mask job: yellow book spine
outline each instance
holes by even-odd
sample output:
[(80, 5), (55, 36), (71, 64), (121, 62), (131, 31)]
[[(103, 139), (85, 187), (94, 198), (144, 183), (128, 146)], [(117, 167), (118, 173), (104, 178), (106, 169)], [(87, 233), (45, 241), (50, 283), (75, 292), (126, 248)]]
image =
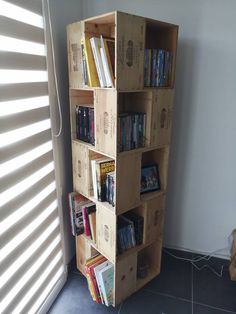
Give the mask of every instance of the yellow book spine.
[(94, 61), (93, 54), (89, 38), (86, 37), (80, 41), (82, 42), (83, 40), (85, 49), (85, 55), (87, 62), (88, 73), (89, 85), (91, 87), (100, 87), (96, 66)]

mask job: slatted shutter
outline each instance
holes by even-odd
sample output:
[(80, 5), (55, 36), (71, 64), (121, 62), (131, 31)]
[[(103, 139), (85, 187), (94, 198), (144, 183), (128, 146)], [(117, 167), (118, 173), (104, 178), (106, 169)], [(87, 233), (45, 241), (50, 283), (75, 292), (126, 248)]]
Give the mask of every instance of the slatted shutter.
[(1, 237), (0, 270), (1, 301), (0, 312), (13, 314), (45, 312), (52, 300), (64, 283), (66, 278), (65, 266), (63, 260), (63, 246), (56, 188), (49, 100), (44, 35), (44, 27), (41, 0), (9, 0), (0, 2), (0, 183), (0, 233)]

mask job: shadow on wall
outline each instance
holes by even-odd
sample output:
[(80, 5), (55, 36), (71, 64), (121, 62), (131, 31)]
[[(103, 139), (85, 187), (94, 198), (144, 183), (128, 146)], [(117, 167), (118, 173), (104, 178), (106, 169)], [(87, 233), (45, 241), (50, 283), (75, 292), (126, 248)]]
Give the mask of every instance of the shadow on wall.
[(185, 199), (187, 183), (187, 175), (190, 167), (191, 153), (191, 141), (193, 134), (193, 127), (195, 111), (194, 100), (196, 96), (197, 73), (192, 70), (197, 68), (196, 62), (197, 46), (194, 41), (180, 39), (178, 43), (177, 68), (176, 69), (175, 88), (174, 109), (172, 131), (168, 181), (168, 185), (166, 209), (166, 222), (165, 231), (167, 231), (165, 235), (165, 245), (174, 245), (177, 243), (181, 243), (184, 236), (183, 232), (184, 228), (183, 223), (184, 221), (183, 216), (186, 214), (182, 211), (185, 207)]

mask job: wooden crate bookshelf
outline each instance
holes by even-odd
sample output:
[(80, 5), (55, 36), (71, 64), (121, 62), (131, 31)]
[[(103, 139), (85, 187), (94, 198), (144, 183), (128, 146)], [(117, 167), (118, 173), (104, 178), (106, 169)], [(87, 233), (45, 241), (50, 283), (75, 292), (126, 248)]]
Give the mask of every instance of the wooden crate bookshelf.
[[(76, 237), (77, 268), (85, 275), (84, 267), (86, 260), (98, 251), (114, 264), (114, 297), (113, 306), (117, 305), (130, 295), (142, 287), (160, 273), (165, 203), (167, 185), (169, 152), (173, 106), (178, 26), (173, 24), (158, 21), (121, 12), (112, 12), (68, 25), (67, 29), (70, 99), (71, 136), (72, 144), (73, 184), (74, 191), (84, 196), (96, 204), (96, 239), (92, 240), (83, 234)], [(115, 88), (84, 87), (82, 71), (81, 40), (84, 36), (88, 38), (101, 36), (115, 39)], [(94, 198), (92, 179), (91, 160), (102, 156), (112, 158), (115, 162), (116, 197), (114, 206), (106, 202), (101, 202)], [(162, 49), (171, 50), (173, 55), (171, 76), (166, 87), (144, 87), (144, 57), (145, 49)], [(117, 254), (117, 225), (119, 216), (130, 211), (142, 216), (144, 221), (142, 243), (125, 251), (121, 254)], [(142, 147), (130, 150), (121, 151), (119, 115), (126, 112), (133, 113), (139, 112), (145, 115), (145, 136)], [(76, 109), (78, 105), (94, 108), (95, 140), (94, 145), (82, 141), (77, 138), (76, 125)], [(160, 190), (140, 194), (141, 170), (142, 166), (158, 164), (160, 180)], [(138, 276), (141, 261), (147, 261), (147, 276)]]

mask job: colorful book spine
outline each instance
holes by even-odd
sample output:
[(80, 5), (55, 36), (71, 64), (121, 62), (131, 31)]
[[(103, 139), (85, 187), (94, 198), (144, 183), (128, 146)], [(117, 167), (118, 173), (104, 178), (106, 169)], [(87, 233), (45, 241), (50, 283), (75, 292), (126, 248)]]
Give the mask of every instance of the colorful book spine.
[(86, 236), (91, 236), (91, 232), (90, 231), (88, 217), (86, 211), (86, 205), (82, 207), (83, 218), (84, 228), (84, 232)]

